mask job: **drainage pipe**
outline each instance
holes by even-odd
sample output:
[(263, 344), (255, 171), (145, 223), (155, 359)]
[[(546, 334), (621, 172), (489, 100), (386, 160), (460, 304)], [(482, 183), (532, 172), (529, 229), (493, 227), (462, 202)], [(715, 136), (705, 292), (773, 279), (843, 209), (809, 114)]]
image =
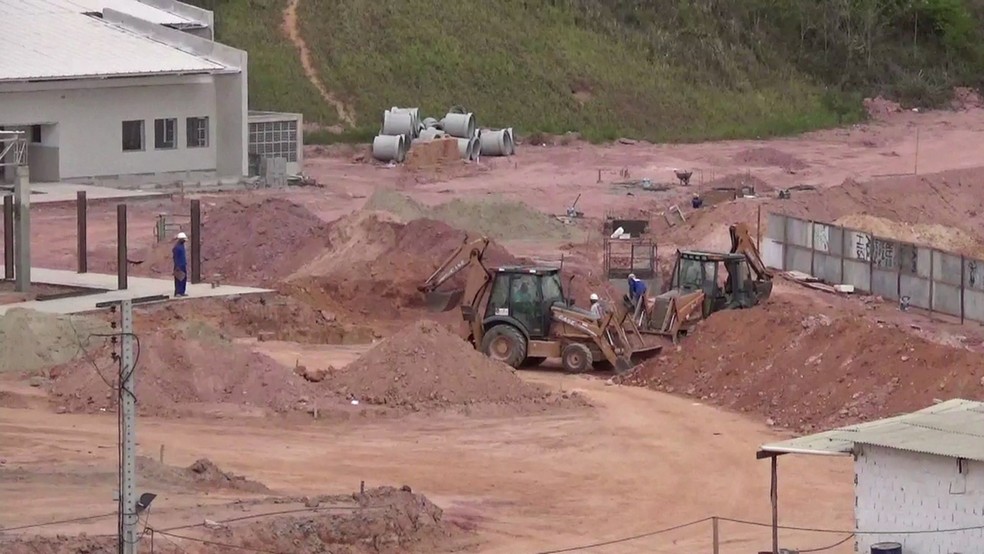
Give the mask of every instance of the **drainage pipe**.
[(415, 107), (407, 108), (394, 107), (387, 111), (391, 113), (408, 113), (411, 117), (411, 123), (414, 130), (413, 137), (417, 136), (422, 126), (422, 123), (419, 116), (419, 108)]
[(508, 156), (514, 151), (510, 129), (502, 129), (498, 130), (483, 130), (479, 137), (481, 155), (490, 156)]
[(395, 112), (388, 110), (384, 112), (383, 126), (380, 134), (392, 136), (399, 135), (404, 135), (412, 137), (416, 128), (414, 124), (413, 114), (405, 112)]
[(407, 140), (405, 135), (379, 135), (374, 138), (372, 146), (372, 156), (377, 160), (384, 162), (391, 162), (402, 163), (405, 159), (407, 149), (406, 142)]
[(460, 138), (471, 138), (475, 136), (475, 132), (476, 126), (474, 117), (472, 113), (461, 114), (453, 113), (448, 113), (441, 122), (443, 128), (449, 135)]
[(478, 156), (479, 144), (476, 138), (457, 138), (458, 148), (461, 158), (470, 161), (474, 161)]
[(447, 135), (444, 131), (434, 128), (427, 128), (420, 133), (419, 138), (429, 141), (445, 137)]

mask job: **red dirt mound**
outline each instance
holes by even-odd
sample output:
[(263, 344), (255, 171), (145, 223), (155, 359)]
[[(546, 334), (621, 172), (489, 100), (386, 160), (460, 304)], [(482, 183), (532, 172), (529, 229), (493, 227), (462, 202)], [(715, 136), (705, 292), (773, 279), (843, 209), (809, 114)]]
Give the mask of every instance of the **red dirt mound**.
[[(329, 225), (329, 247), (317, 258), (297, 271), (281, 289), (286, 293), (319, 307), (344, 311), (364, 317), (393, 319), (409, 310), (418, 311), (425, 308), (423, 296), (417, 289), (452, 252), (464, 243), (467, 233), (436, 220), (418, 219), (405, 224), (390, 220), (385, 215), (373, 212), (359, 212)], [(491, 266), (522, 262), (493, 242), (485, 252), (485, 264)], [(445, 285), (441, 289), (463, 286), (463, 274)]]
[(137, 462), (138, 470), (142, 480), (156, 484), (162, 484), (205, 489), (229, 489), (257, 493), (269, 493), (270, 489), (261, 483), (249, 480), (244, 477), (223, 471), (211, 461), (206, 458), (199, 459), (189, 466), (184, 468), (169, 466), (147, 457), (137, 456)]
[(331, 370), (324, 380), (331, 388), (356, 400), (370, 404), (416, 410), (488, 403), (507, 405), (519, 411), (540, 411), (561, 404), (583, 404), (580, 398), (564, 398), (570, 395), (555, 395), (541, 387), (525, 382), (517, 376), (512, 368), (492, 360), (475, 350), (467, 343), (436, 323), (424, 320), (417, 323), (378, 344), (342, 370)]
[[(270, 358), (216, 336), (202, 336), (194, 340), (173, 328), (140, 337), (140, 356), (136, 367), (138, 407), (140, 413), (148, 415), (178, 415), (191, 412), (196, 408), (211, 408), (226, 405), (257, 408), (267, 411), (284, 412), (300, 408), (299, 398), (314, 391), (307, 382)], [(116, 400), (110, 388), (90, 362), (84, 358), (51, 369), (51, 390), (53, 402), (71, 412), (84, 412), (115, 409)], [(114, 381), (116, 369), (110, 360), (108, 348), (90, 350), (89, 354), (107, 380)]]
[(696, 328), (691, 337), (684, 340), (678, 352), (652, 360), (619, 380), (624, 383), (685, 394), (745, 412), (756, 412), (783, 426), (808, 431), (888, 416), (924, 407), (937, 399), (961, 398), (984, 399), (984, 356), (971, 351), (944, 346), (912, 335), (894, 324), (884, 323), (858, 315), (818, 315), (817, 304), (806, 306), (774, 298), (764, 306), (715, 314)]
[[(400, 488), (384, 487), (369, 489), (362, 493), (308, 498), (279, 498), (237, 502), (238, 507), (248, 506), (250, 513), (257, 514), (294, 511), (290, 514), (219, 524), (209, 528), (201, 527), (177, 531), (178, 536), (191, 537), (199, 541), (236, 545), (244, 551), (263, 552), (289, 552), (297, 554), (319, 554), (325, 552), (353, 554), (383, 554), (455, 551), (456, 536), (462, 533), (444, 521), (442, 510), (425, 497), (405, 486)], [(6, 554), (75, 554), (112, 552), (115, 548), (115, 536), (83, 536), (45, 536), (0, 538), (0, 550)], [(164, 540), (159, 536), (153, 551), (168, 554), (218, 552), (212, 547), (196, 548), (191, 541), (178, 539)]]

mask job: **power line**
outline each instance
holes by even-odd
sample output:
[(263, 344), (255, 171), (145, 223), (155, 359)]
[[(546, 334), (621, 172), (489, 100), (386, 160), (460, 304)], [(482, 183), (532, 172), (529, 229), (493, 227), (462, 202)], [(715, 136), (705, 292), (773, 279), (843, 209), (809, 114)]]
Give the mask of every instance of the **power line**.
[(629, 542), (692, 526), (712, 520), (714, 518), (708, 517), (702, 519), (649, 532), (631, 536), (600, 542), (578, 546), (552, 550), (542, 551), (535, 554), (558, 554), (596, 548), (614, 544)]
[(63, 520), (39, 523), (25, 525), (14, 527), (0, 527), (0, 532), (7, 532), (57, 525), (82, 522), (116, 515), (115, 511), (106, 513)]
[(823, 551), (830, 550), (842, 544), (855, 537), (855, 533), (851, 533), (841, 540), (828, 546), (821, 547), (817, 548), (807, 549), (799, 549), (795, 552), (801, 553), (799, 554), (808, 553), (819, 552)]
[[(215, 521), (219, 524), (228, 524), (253, 519), (298, 513), (329, 511), (352, 510), (368, 510), (385, 509), (381, 507), (327, 506), (325, 507), (319, 507), (301, 508), (247, 515), (223, 520)], [(194, 528), (205, 526), (204, 522), (186, 525), (170, 527), (156, 531), (159, 532), (167, 531), (167, 532)]]
[[(239, 545), (228, 544), (210, 540), (180, 535), (160, 530), (153, 530), (154, 534), (160, 535), (169, 540), (168, 537), (191, 541), (209, 546), (213, 546), (248, 552), (263, 554), (290, 554), (285, 552), (262, 549), (258, 549)], [(170, 541), (180, 549), (184, 549), (172, 541)]]
[[(845, 530), (789, 526), (780, 525), (776, 528), (784, 530), (832, 534), (876, 535), (910, 535), (933, 534), (943, 534), (979, 530), (984, 530), (984, 525), (969, 526), (965, 527), (930, 530), (911, 530), (879, 531)], [(772, 523), (765, 523), (721, 517), (718, 520), (739, 524), (762, 527), (772, 527)]]

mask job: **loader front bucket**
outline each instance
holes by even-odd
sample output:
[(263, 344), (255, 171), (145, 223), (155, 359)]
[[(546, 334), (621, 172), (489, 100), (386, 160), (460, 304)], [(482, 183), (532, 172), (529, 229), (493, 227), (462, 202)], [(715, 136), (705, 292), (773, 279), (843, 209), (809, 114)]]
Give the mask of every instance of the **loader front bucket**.
[(425, 294), (425, 302), (429, 311), (434, 312), (448, 312), (459, 305), (464, 293), (464, 289), (457, 289), (449, 292), (439, 292), (435, 291)]

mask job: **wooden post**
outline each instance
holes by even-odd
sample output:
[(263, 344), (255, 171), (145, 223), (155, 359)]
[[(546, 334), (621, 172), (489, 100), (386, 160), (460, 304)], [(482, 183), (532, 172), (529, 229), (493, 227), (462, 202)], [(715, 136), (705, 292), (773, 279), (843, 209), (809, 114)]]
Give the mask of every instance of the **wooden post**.
[(117, 204), (117, 236), (118, 250), (117, 254), (118, 262), (118, 290), (124, 290), (128, 288), (128, 273), (127, 250), (127, 217), (126, 204)]
[(190, 239), (191, 243), (190, 262), (190, 283), (196, 284), (201, 282), (201, 209), (200, 200), (196, 199), (191, 201), (191, 235)]
[(86, 191), (82, 190), (77, 192), (77, 247), (78, 273), (87, 273), (87, 204)]
[(960, 320), (962, 325), (965, 321), (965, 283), (966, 279), (965, 275), (966, 269), (966, 259), (964, 255), (961, 255), (961, 270), (960, 293)]
[(4, 195), (3, 200), (4, 238), (4, 277), (7, 281), (15, 279), (14, 228), (14, 210), (13, 195)]
[(719, 540), (719, 521), (716, 516), (712, 518), (712, 554), (719, 554), (720, 549)]
[(757, 234), (756, 247), (761, 253), (761, 239), (762, 235), (761, 222), (761, 218), (762, 208), (760, 203), (757, 209)]
[(777, 462), (778, 456), (772, 454), (771, 459), (771, 493), (772, 515), (772, 550), (773, 554), (779, 554), (778, 529), (778, 497)]

